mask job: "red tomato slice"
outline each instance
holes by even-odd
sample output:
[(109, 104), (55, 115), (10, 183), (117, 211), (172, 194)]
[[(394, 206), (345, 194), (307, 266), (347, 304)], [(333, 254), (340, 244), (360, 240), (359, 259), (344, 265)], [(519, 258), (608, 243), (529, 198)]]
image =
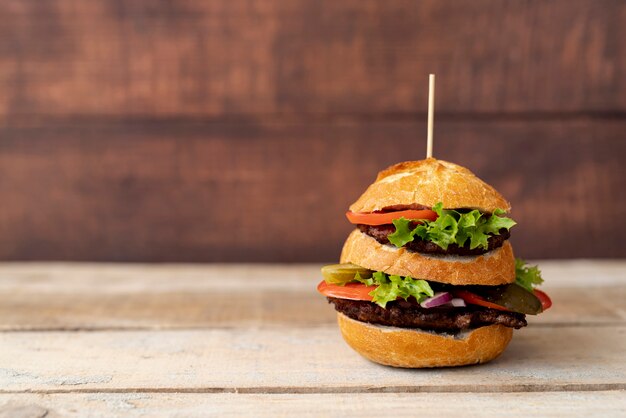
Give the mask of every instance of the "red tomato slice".
[(416, 220), (425, 219), (433, 221), (438, 217), (437, 213), (431, 210), (406, 210), (401, 211), (382, 213), (356, 213), (349, 211), (345, 213), (348, 219), (352, 224), (379, 225), (391, 224), (393, 220), (398, 219), (403, 217), (407, 219)]
[(534, 288), (533, 292), (538, 299), (540, 300), (542, 307), (543, 311), (547, 310), (548, 309), (552, 306), (552, 302), (549, 296), (544, 292), (540, 290)]
[(323, 280), (317, 285), (317, 290), (322, 294), (326, 296), (354, 300), (372, 301), (372, 297), (368, 294), (377, 288), (377, 286), (367, 286), (361, 283), (348, 283), (343, 286), (332, 284), (328, 284)]
[(454, 292), (455, 296), (462, 298), (467, 303), (486, 307), (498, 310), (506, 311), (510, 311), (510, 310), (500, 305), (489, 302), (483, 299), (479, 296), (475, 294), (468, 291), (462, 290), (455, 290)]

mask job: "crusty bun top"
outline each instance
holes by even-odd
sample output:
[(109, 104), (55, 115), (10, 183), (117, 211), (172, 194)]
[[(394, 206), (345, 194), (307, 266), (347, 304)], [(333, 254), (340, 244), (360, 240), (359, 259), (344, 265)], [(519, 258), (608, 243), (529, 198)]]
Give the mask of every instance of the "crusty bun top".
[(409, 205), (416, 204), (431, 207), (439, 202), (443, 202), (443, 207), (452, 209), (463, 208), (477, 209), (486, 212), (492, 212), (498, 208), (509, 211), (511, 206), (496, 190), (474, 175), (470, 170), (452, 163), (431, 158), (425, 160), (404, 162), (392, 166), (380, 172), (374, 182), (349, 209), (353, 212), (371, 212), (395, 205)]

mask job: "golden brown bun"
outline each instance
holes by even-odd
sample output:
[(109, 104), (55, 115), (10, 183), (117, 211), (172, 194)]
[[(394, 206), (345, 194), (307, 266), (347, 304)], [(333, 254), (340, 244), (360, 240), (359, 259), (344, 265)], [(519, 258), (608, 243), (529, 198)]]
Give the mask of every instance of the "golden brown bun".
[(379, 173), (376, 180), (349, 209), (353, 212), (371, 212), (395, 205), (407, 205), (416, 204), (431, 207), (441, 201), (444, 208), (467, 208), (478, 209), (484, 212), (492, 212), (497, 208), (509, 211), (511, 206), (496, 190), (474, 175), (470, 170), (455, 164), (431, 158), (425, 160), (405, 162), (394, 165)]
[(340, 263), (352, 263), (371, 270), (380, 271), (390, 274), (405, 276), (455, 285), (497, 285), (515, 282), (515, 260), (510, 243), (506, 240), (502, 246), (479, 256), (431, 256), (390, 245), (381, 244), (373, 238), (355, 229), (348, 237), (343, 247), (340, 259)]
[(412, 368), (443, 367), (468, 365), (472, 364), (485, 363), (497, 357), (504, 351), (511, 339), (513, 330), (501, 325), (493, 325), (482, 327), (462, 333), (456, 336), (425, 331), (375, 325), (354, 320), (338, 312), (338, 322), (343, 338), (353, 349), (366, 358), (380, 364), (397, 367)]

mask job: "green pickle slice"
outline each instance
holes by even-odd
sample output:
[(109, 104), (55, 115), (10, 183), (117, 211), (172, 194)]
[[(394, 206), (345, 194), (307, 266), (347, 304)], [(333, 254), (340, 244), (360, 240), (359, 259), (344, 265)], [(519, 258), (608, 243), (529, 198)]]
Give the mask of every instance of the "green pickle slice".
[(486, 286), (481, 288), (478, 294), (488, 301), (505, 307), (512, 311), (527, 314), (535, 315), (542, 312), (542, 306), (540, 300), (532, 293), (514, 283), (509, 285), (497, 286)]
[(322, 275), (326, 282), (332, 284), (343, 285), (351, 281), (353, 281), (357, 273), (359, 274), (362, 279), (366, 279), (372, 277), (373, 271), (353, 264), (336, 264), (332, 265), (327, 265), (321, 268)]

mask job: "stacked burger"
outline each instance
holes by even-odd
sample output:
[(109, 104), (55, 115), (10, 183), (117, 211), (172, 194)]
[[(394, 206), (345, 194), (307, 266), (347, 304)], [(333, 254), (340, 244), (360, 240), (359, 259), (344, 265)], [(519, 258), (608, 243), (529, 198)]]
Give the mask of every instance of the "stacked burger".
[(515, 259), (509, 239), (511, 229), (516, 223), (506, 216), (511, 206), (497, 191), (461, 166), (432, 158), (397, 164), (379, 173), (376, 180), (350, 208), (346, 218), (356, 226), (343, 245), (340, 264), (322, 267), (323, 280), (317, 288), (335, 306), (342, 335), (348, 344), (366, 358), (385, 365), (414, 368), (468, 365), (490, 361), (503, 352), (512, 337), (512, 331), (527, 325), (525, 316), (538, 314), (550, 307), (551, 302), (547, 295), (535, 288), (542, 280), (538, 269)]

